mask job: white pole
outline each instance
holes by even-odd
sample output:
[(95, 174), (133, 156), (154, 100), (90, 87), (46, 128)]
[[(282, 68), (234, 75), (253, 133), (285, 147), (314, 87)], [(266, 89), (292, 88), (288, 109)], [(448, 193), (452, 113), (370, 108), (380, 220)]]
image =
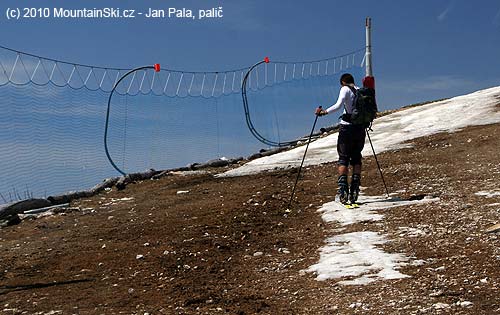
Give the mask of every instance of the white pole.
[(365, 52), (366, 61), (365, 59), (366, 75), (368, 77), (372, 77), (373, 75), (372, 70), (371, 49), (371, 18), (367, 16), (366, 21), (366, 54)]

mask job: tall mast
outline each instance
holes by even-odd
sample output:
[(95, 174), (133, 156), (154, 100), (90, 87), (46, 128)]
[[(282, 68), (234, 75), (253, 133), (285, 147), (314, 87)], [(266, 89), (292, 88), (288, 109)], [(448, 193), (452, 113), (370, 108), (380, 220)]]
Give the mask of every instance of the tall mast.
[(373, 77), (372, 67), (371, 52), (371, 18), (367, 16), (365, 25), (366, 27), (366, 51), (365, 55), (366, 61), (365, 59), (366, 75), (368, 77)]

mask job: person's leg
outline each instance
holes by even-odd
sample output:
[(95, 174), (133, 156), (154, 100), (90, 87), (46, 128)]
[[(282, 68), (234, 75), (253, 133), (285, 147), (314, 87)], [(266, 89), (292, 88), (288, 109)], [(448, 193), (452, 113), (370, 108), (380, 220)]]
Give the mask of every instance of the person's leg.
[(349, 195), (348, 174), (342, 174), (340, 176), (339, 174), (337, 185), (338, 183), (338, 189), (339, 199), (341, 203), (347, 203), (349, 196)]
[(349, 201), (354, 204), (357, 200), (359, 195), (359, 190), (361, 182), (361, 164), (357, 164), (353, 166), (353, 173), (351, 179), (350, 188)]
[(359, 188), (361, 183), (362, 159), (361, 151), (363, 150), (365, 139), (366, 134), (364, 129), (360, 129), (356, 131), (356, 135), (353, 138), (353, 142), (354, 144), (352, 161), (353, 167), (353, 174), (351, 180), (349, 199), (350, 203), (354, 203), (357, 201), (359, 193)]
[(353, 174), (361, 174), (362, 168), (362, 164), (355, 164), (357, 165), (353, 165)]
[(348, 201), (349, 189), (347, 177), (348, 177), (349, 158), (348, 153), (348, 149), (349, 141), (348, 137), (349, 135), (346, 129), (342, 125), (339, 131), (339, 135), (337, 145), (337, 149), (339, 157), (338, 166), (338, 191), (340, 202), (345, 203)]
[(338, 167), (338, 174), (339, 176), (344, 175), (348, 176), (349, 170), (348, 166), (343, 165), (339, 164)]

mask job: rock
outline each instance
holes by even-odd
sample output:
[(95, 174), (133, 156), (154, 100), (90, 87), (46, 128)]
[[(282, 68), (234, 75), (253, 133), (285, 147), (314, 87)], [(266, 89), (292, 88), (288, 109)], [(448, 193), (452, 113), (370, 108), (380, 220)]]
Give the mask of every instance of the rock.
[(256, 153), (247, 157), (247, 160), (255, 160), (253, 159), (261, 158), (263, 155), (260, 153)]
[(138, 254), (137, 256), (136, 254), (136, 259), (139, 260), (140, 260), (144, 259), (144, 255)]
[(90, 190), (93, 194), (97, 194), (103, 190), (111, 190), (111, 187), (115, 185), (119, 178), (120, 177), (113, 177), (115, 178), (110, 178), (106, 179), (101, 183), (96, 185)]
[(255, 257), (259, 257), (263, 255), (263, 252), (262, 252), (258, 251), (260, 252), (256, 252), (252, 255)]
[(440, 291), (434, 292), (429, 294), (430, 297), (438, 297), (443, 295), (443, 291), (442, 290), (438, 290)]
[(85, 198), (93, 196), (95, 194), (90, 190), (88, 191), (71, 192), (63, 195), (51, 196), (50, 196), (46, 199), (51, 202), (51, 205), (57, 205), (62, 204), (69, 203), (73, 200), (80, 198)]
[(445, 303), (437, 303), (432, 306), (436, 309), (445, 309), (450, 308), (450, 305)]
[[(158, 174), (153, 176), (153, 177), (150, 179), (155, 180), (159, 179), (170, 174), (172, 172), (169, 170), (165, 170)], [(185, 169), (188, 170), (188, 168)]]
[(286, 248), (280, 248), (279, 247), (278, 252), (286, 254), (288, 254), (291, 252)]
[(460, 302), (461, 301), (457, 302), (457, 305), (461, 307), (470, 307), (474, 304), (472, 302), (468, 301), (464, 301)]
[(188, 170), (195, 170), (198, 165), (200, 165), (200, 163), (193, 163), (186, 166), (190, 169)]
[(493, 225), (487, 228), (485, 232), (486, 233), (492, 233), (499, 232), (500, 230), (500, 223)]
[(212, 159), (214, 160), (210, 160), (203, 164), (198, 165), (194, 168), (197, 169), (209, 167), (221, 167), (226, 166), (230, 164), (229, 160), (225, 159)]
[(0, 219), (8, 218), (24, 212), (25, 211), (41, 208), (50, 207), (52, 204), (49, 200), (45, 199), (29, 199), (7, 204), (0, 206)]
[(359, 302), (355, 303), (353, 303), (349, 305), (349, 308), (354, 309), (354, 308), (358, 308), (363, 306), (363, 303)]
[(161, 172), (153, 170), (155, 169), (150, 169), (145, 172), (139, 173), (134, 173), (128, 174), (125, 176), (120, 177), (116, 183), (116, 186), (118, 190), (123, 190), (130, 183), (138, 181), (147, 179), (151, 179), (152, 177), (161, 173)]
[(14, 215), (4, 219), (5, 220), (0, 220), (0, 228), (3, 227), (9, 226), (16, 225), (20, 223), (21, 223), (21, 219), (18, 214)]

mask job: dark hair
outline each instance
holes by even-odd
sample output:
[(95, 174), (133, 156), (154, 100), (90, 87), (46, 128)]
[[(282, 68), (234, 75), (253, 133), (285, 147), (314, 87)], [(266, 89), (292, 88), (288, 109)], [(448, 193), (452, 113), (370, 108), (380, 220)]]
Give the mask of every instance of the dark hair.
[(343, 81), (345, 83), (348, 84), (355, 84), (354, 79), (352, 75), (348, 73), (344, 73), (340, 78), (340, 82), (341, 86)]

